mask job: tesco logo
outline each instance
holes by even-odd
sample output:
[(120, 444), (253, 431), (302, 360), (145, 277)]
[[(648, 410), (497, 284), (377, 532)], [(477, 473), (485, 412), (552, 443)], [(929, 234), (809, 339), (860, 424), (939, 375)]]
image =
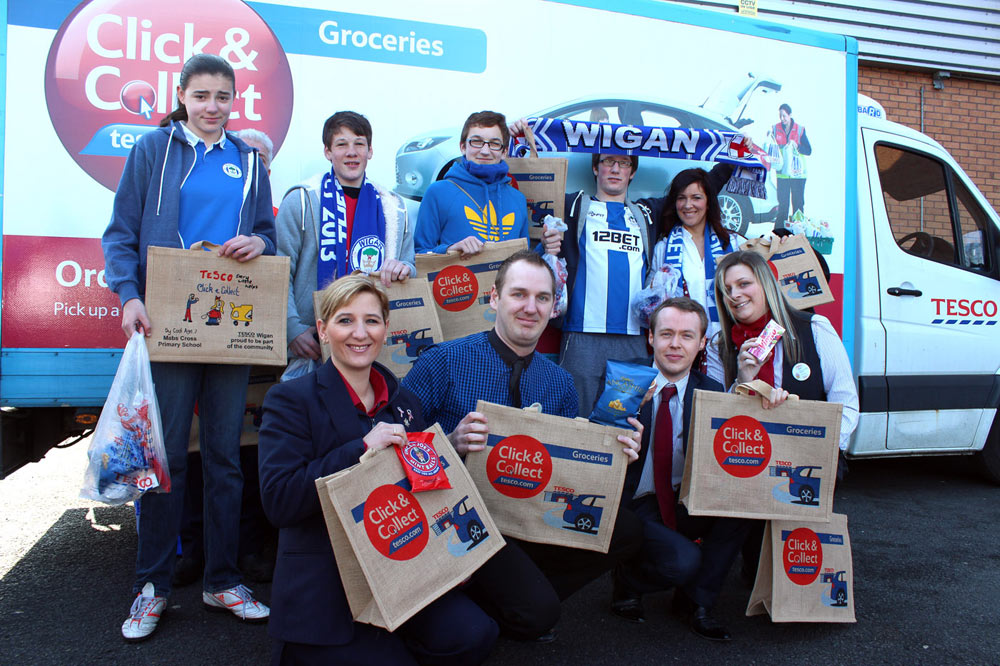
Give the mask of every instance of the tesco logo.
[(160, 119), (174, 109), (181, 68), (186, 60), (197, 53), (213, 53), (227, 59), (236, 73), (236, 97), (227, 129), (255, 128), (269, 134), (277, 152), (285, 137), (292, 113), (292, 79), (286, 56), (273, 32), (249, 6), (238, 0), (174, 0), (169, 3), (151, 3), (141, 0), (93, 0), (81, 4), (60, 26), (48, 55), (45, 81), (47, 106), (55, 129), (66, 150), (85, 171), (111, 190), (116, 188), (127, 154), (138, 138), (158, 125)]
[(936, 306), (936, 315), (953, 316), (996, 317), (998, 312), (998, 305), (996, 301), (988, 300), (953, 299), (931, 298), (931, 302)]

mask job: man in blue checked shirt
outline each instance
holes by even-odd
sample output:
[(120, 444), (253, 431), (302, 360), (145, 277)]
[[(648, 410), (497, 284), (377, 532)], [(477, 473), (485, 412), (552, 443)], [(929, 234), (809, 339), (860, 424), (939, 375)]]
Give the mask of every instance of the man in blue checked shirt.
[[(543, 413), (575, 418), (578, 412), (578, 399), (571, 375), (534, 350), (553, 310), (555, 277), (537, 253), (525, 249), (512, 255), (500, 266), (491, 295), (491, 305), (497, 312), (495, 329), (437, 345), (422, 353), (401, 384), (419, 397), (426, 422), (439, 422), (459, 454), (483, 449), (490, 430), (484, 415), (474, 411), (478, 399), (518, 408), (539, 403)], [(559, 616), (559, 602), (612, 567), (638, 553), (643, 533), (637, 517), (628, 510), (619, 511), (608, 554), (556, 546), (530, 543), (508, 538), (506, 546), (474, 575), (464, 590), (497, 621), (506, 635), (524, 640), (549, 641), (555, 639), (552, 630)], [(619, 438), (630, 461), (636, 460), (643, 430), (636, 419), (629, 419), (637, 431)]]

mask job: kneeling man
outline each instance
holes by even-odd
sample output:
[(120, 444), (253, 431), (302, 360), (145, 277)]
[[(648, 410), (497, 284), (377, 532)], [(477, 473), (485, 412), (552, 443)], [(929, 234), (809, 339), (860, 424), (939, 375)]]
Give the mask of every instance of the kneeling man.
[[(685, 297), (667, 299), (651, 314), (648, 340), (654, 351), (653, 366), (658, 369), (653, 396), (641, 409), (639, 419), (644, 428), (638, 461), (628, 468), (622, 500), (641, 520), (644, 533), (643, 545), (635, 558), (615, 569), (612, 608), (613, 613), (635, 622), (644, 622), (641, 594), (676, 587), (672, 607), (687, 618), (694, 632), (710, 640), (730, 640), (729, 631), (712, 617), (711, 610), (732, 564), (753, 522), (741, 519), (689, 516), (684, 506), (677, 503), (677, 496), (683, 475), (694, 389), (724, 391), (722, 385), (692, 368), (695, 358), (704, 347), (708, 320), (705, 311), (697, 302)], [(700, 547), (694, 541), (701, 537)]]

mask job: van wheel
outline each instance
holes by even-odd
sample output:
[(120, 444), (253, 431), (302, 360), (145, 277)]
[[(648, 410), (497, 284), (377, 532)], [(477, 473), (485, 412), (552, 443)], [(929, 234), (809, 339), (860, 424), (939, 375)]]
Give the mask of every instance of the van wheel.
[(1000, 484), (1000, 413), (995, 417), (992, 427), (984, 447), (982, 451), (975, 456), (985, 476), (994, 483)]
[(725, 228), (740, 235), (745, 236), (753, 215), (753, 208), (751, 202), (745, 197), (724, 192), (718, 196), (721, 215), (721, 222)]

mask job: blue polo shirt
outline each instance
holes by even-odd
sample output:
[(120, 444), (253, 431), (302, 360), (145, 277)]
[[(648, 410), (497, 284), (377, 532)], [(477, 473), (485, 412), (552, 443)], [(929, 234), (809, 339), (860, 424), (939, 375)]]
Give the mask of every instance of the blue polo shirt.
[(243, 199), (244, 177), (241, 154), (233, 141), (227, 141), (224, 132), (218, 141), (206, 146), (205, 142), (182, 123), (187, 141), (194, 149), (196, 159), (181, 185), (178, 229), (184, 248), (198, 241), (206, 240), (220, 245), (237, 235)]

